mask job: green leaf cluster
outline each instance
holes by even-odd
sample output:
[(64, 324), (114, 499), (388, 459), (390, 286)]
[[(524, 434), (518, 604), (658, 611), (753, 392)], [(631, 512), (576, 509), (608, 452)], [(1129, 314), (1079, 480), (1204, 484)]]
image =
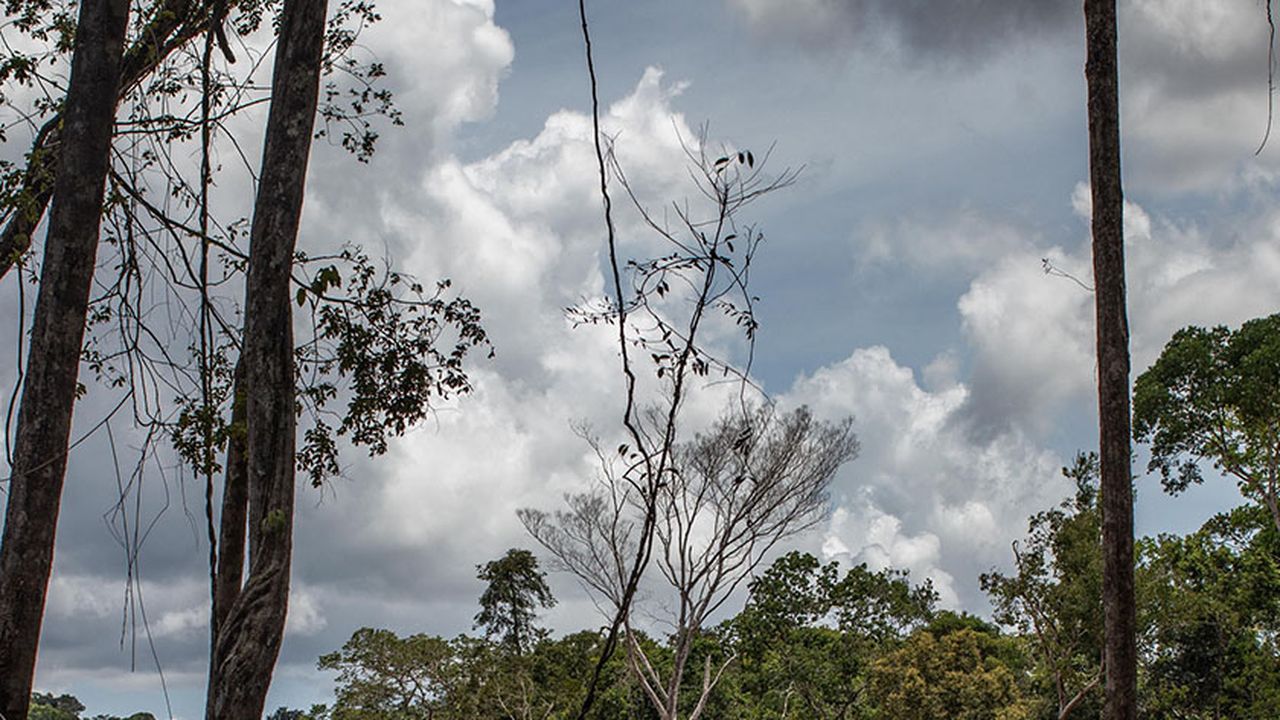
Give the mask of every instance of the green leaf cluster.
[(1143, 677), (1142, 697), (1149, 716), (1261, 720), (1275, 717), (1280, 704), (1280, 537), (1259, 507), (1245, 506), (1210, 519), (1200, 530), (1184, 537), (1169, 535), (1143, 539), (1138, 545), (1138, 581)]
[(33, 692), (31, 696), (31, 705), (27, 716), (29, 720), (81, 720), (82, 716), (86, 720), (157, 720), (153, 714), (146, 712), (139, 712), (125, 717), (103, 714), (98, 714), (90, 717), (82, 715), (86, 708), (74, 695), (64, 693), (56, 696), (51, 693)]
[(549, 608), (555, 606), (555, 600), (545, 580), (545, 573), (539, 570), (536, 556), (528, 550), (512, 548), (501, 558), (478, 567), (478, 578), (488, 584), (480, 599), (481, 610), (475, 617), (476, 626), (485, 628), (486, 637), (499, 636), (502, 643), (516, 655), (521, 655), (544, 633), (534, 625), (538, 608)]
[(1237, 331), (1221, 326), (1210, 329), (1192, 326), (1177, 331), (1157, 360), (1135, 383), (1133, 410), (1133, 435), (1138, 442), (1151, 442), (1150, 470), (1159, 472), (1167, 490), (1176, 493), (1204, 480), (1199, 463), (1207, 461), (1216, 469), (1235, 478), (1244, 496), (1269, 506), (1279, 524), (1280, 516), (1275, 503), (1280, 462), (1280, 313), (1244, 323)]

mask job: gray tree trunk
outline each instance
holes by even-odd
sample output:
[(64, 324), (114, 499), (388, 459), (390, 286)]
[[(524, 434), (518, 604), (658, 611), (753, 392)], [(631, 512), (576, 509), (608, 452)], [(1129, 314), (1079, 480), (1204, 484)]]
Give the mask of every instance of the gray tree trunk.
[(21, 401), (3, 538), (0, 542), (0, 713), (9, 718), (27, 717), (46, 594), (51, 571), (89, 296), (96, 258), (104, 190), (129, 7), (129, 0), (82, 0), (65, 106), (59, 169), (52, 193), (52, 208)]
[(1135, 720), (1137, 713), (1136, 631), (1134, 582), (1133, 501), (1130, 446), (1129, 343), (1126, 307), (1118, 88), (1116, 0), (1085, 0), (1089, 136), (1099, 404), (1102, 522), (1105, 694), (1103, 716), (1105, 720)]
[(245, 449), (246, 433), (246, 399), (244, 393), (244, 363), (240, 360), (235, 369), (233, 387), (233, 407), (231, 419), (231, 433), (226, 454), (225, 475), (218, 541), (217, 566), (215, 577), (211, 633), (216, 640), (219, 627), (223, 624), (241, 589), (242, 584), (246, 537), (246, 518), (248, 495)]
[(233, 407), (231, 419), (231, 430), (227, 448), (220, 524), (217, 536), (216, 565), (212, 587), (212, 609), (210, 625), (210, 660), (206, 700), (206, 706), (211, 708), (215, 665), (212, 659), (216, 653), (219, 634), (242, 588), (246, 543), (246, 531), (248, 495), (245, 449), (246, 437), (246, 399), (244, 393), (244, 364), (242, 359), (235, 367), (233, 385)]
[(256, 720), (262, 716), (266, 695), (283, 636), (287, 607), (291, 564), (296, 438), (292, 314), (290, 275), (300, 218), (316, 109), (326, 17), (326, 0), (285, 0), (281, 22), (272, 85), (272, 99), (250, 242), (250, 256), (246, 289), (243, 361), (246, 431), (244, 452), (248, 498), (249, 575), (217, 631), (211, 664), (207, 718)]

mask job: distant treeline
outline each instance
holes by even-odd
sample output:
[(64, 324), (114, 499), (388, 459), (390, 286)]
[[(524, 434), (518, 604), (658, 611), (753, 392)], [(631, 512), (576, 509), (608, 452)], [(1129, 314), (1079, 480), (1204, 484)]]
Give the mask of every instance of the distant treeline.
[[(785, 554), (751, 582), (749, 600), (736, 616), (698, 632), (681, 683), (681, 705), (675, 715), (666, 712), (640, 678), (667, 682), (674, 639), (635, 632), (639, 648), (622, 648), (606, 665), (591, 718), (813, 718), (923, 720), (1029, 720), (1097, 717), (1101, 707), (1100, 666), (1102, 632), (1099, 512), (1095, 458), (1083, 456), (1065, 474), (1076, 483), (1074, 498), (1030, 518), (1028, 536), (1014, 545), (1014, 570), (981, 577), (995, 612), (990, 620), (936, 609), (937, 595), (928, 581), (914, 585), (905, 572), (823, 564), (808, 554)], [(1280, 539), (1264, 508), (1250, 504), (1215, 517), (1193, 534), (1140, 539), (1137, 546), (1141, 716), (1148, 718), (1220, 718), (1274, 720), (1280, 707)], [(511, 627), (482, 623), (488, 636), (461, 635), (451, 640), (424, 634), (401, 637), (389, 630), (362, 628), (339, 650), (319, 658), (319, 669), (337, 672), (334, 704), (305, 711), (278, 709), (270, 720), (575, 718), (604, 640), (600, 631), (588, 629), (555, 638), (533, 625), (529, 613), (528, 642), (512, 643)], [(526, 562), (514, 566), (535, 593), (541, 576), (527, 551), (512, 551)], [(481, 617), (499, 617), (506, 601), (487, 591)], [(503, 578), (481, 572), (492, 587)]]

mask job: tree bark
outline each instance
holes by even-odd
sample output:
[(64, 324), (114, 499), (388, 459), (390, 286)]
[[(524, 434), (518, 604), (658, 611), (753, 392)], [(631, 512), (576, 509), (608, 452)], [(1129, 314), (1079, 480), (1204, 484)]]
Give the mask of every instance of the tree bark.
[(237, 363), (234, 374), (231, 428), (227, 451), (215, 578), (211, 633), (215, 639), (242, 587), (246, 539), (246, 516), (248, 500), (247, 473), (245, 452), (246, 430), (246, 399), (244, 393), (244, 366), (242, 361)]
[(234, 373), (231, 427), (226, 454), (222, 504), (216, 551), (216, 563), (212, 586), (210, 634), (210, 660), (206, 692), (206, 707), (211, 707), (215, 665), (212, 660), (216, 653), (219, 634), (242, 588), (246, 545), (246, 530), (248, 498), (246, 452), (246, 400), (244, 392), (244, 364), (242, 360), (237, 362)]
[(1117, 57), (1116, 0), (1085, 0), (1089, 137), (1099, 405), (1102, 523), (1105, 695), (1103, 716), (1105, 720), (1133, 720), (1137, 717), (1136, 680), (1136, 632), (1134, 584), (1133, 501), (1131, 465), (1129, 383), (1130, 369), (1125, 280)]
[(260, 718), (283, 636), (287, 607), (292, 547), (296, 430), (290, 274), (300, 219), (318, 95), (326, 15), (326, 0), (286, 0), (282, 15), (272, 83), (272, 99), (250, 242), (243, 352), (246, 433), (245, 452), (248, 507), (249, 574), (244, 586), (229, 609), (214, 641), (207, 717), (225, 720)]
[(0, 543), (0, 714), (11, 719), (27, 717), (45, 601), (51, 570), (87, 310), (98, 245), (100, 221), (129, 8), (129, 0), (85, 0), (81, 3), (66, 101), (59, 169), (53, 188), (49, 230), (36, 305), (25, 381), (23, 387), (3, 539)]

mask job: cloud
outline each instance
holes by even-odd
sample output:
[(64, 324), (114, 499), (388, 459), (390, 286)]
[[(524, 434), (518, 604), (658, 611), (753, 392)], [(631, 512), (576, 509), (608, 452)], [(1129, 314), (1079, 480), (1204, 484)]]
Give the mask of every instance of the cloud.
[(1028, 513), (1059, 500), (1066, 488), (1053, 483), (1062, 459), (1037, 445), (1036, 437), (1011, 428), (987, 438), (976, 439), (964, 427), (962, 412), (971, 390), (959, 382), (937, 390), (922, 389), (911, 369), (898, 364), (885, 347), (858, 348), (848, 358), (803, 377), (780, 399), (786, 404), (808, 404), (819, 417), (832, 420), (852, 414), (863, 450), (861, 456), (841, 470), (834, 489), (835, 510), (820, 545), (826, 556), (878, 567), (908, 568), (916, 582), (930, 577), (947, 607), (980, 608), (985, 603), (977, 585), (977, 574), (1006, 561), (1008, 542), (1022, 533)]
[[(1118, 7), (1122, 121), (1127, 181), (1135, 188), (1162, 193), (1221, 192), (1241, 186), (1260, 173), (1274, 176), (1280, 169), (1280, 150), (1272, 149), (1253, 157), (1266, 132), (1268, 108), (1268, 34), (1264, 5), (1254, 0), (1125, 0)], [(1067, 0), (972, 0), (944, 3), (913, 0), (727, 0), (757, 36), (819, 58), (847, 58), (853, 53), (888, 59), (905, 68), (952, 68), (967, 72), (1007, 54), (1050, 49), (1070, 50), (1050, 55), (1055, 64), (1071, 63), (1082, 71), (1076, 79), (1083, 94), (1084, 24), (1080, 3)], [(1045, 76), (1041, 82), (1063, 82), (1061, 77)], [(1027, 76), (1022, 82), (1032, 88), (1037, 79)]]
[(315, 592), (308, 588), (295, 584), (290, 588), (290, 593), (286, 626), (286, 634), (298, 636), (307, 636), (316, 635), (326, 628), (328, 622), (322, 612), (321, 604)]
[(149, 684), (147, 679), (125, 679), (135, 668), (150, 676), (157, 658), (168, 675), (201, 677), (207, 647), (208, 592), (207, 577), (173, 576), (128, 585), (124, 578), (98, 574), (58, 571), (52, 580), (42, 633), (37, 687), (71, 685), (68, 675), (92, 675), (103, 679), (117, 674), (124, 683)]
[[(127, 408), (112, 421), (112, 443), (101, 430), (77, 448), (71, 459), (60, 523), (57, 553), (41, 650), (38, 687), (82, 688), (146, 687), (157, 697), (147, 637), (149, 633), (181, 712), (195, 716), (203, 686), (207, 653), (208, 584), (201, 481), (193, 482), (164, 451), (145, 460), (141, 485), (132, 486), (140, 505), (128, 504), (130, 543), (142, 537), (139, 561), (142, 584), (126, 591), (125, 550), (114, 541), (122, 533), (112, 457), (127, 483), (145, 431), (127, 427)], [(394, 0), (378, 5), (384, 19), (361, 35), (357, 53), (373, 47), (388, 73), (386, 78), (410, 127), (393, 130), (383, 127), (378, 153), (368, 167), (356, 164), (344, 151), (317, 143), (313, 153), (300, 246), (312, 252), (352, 240), (364, 243), (376, 259), (384, 248), (394, 254), (418, 238), (386, 235), (380, 218), (383, 206), (407, 206), (418, 194), (425, 169), (448, 157), (459, 126), (489, 117), (496, 107), (498, 86), (514, 56), (510, 36), (495, 24), (493, 3), (468, 0)], [(313, 668), (318, 647), (334, 649), (354, 627), (346, 616), (334, 621), (333, 609), (346, 607), (331, 598), (323, 571), (316, 586), (303, 577), (295, 584), (287, 634), (290, 643), (306, 655), (286, 659)], [(229, 165), (214, 187), (216, 210), (223, 219), (243, 216), (253, 191), (247, 175), (234, 167), (238, 153), (225, 146), (215, 160)], [(312, 551), (323, 558), (332, 544), (343, 548), (365, 528), (346, 526), (347, 538), (313, 527), (313, 546), (297, 548), (297, 562), (304, 570), (327, 567)], [(88, 396), (77, 407), (77, 435), (104, 417), (119, 398), (91, 384)], [(232, 121), (244, 157), (258, 159), (265, 105)], [(305, 519), (318, 497), (300, 492), (300, 513)], [(348, 553), (367, 562), (379, 562), (375, 554)], [(340, 577), (360, 569), (329, 567)], [(173, 151), (179, 163), (195, 162), (179, 150)], [(14, 306), (7, 292), (4, 306)]]
[[(345, 475), (320, 492), (299, 492), (293, 586), (280, 677), (309, 677), (318, 655), (341, 646), (354, 629), (367, 625), (450, 635), (469, 627), (481, 587), (474, 567), (514, 546), (533, 546), (514, 516), (518, 506), (557, 507), (563, 493), (581, 490), (596, 468), (593, 455), (569, 425), (582, 419), (609, 434), (622, 409), (616, 338), (609, 327), (573, 328), (563, 308), (603, 293), (601, 217), (590, 118), (580, 112), (553, 113), (539, 134), (469, 163), (449, 153), (447, 138), (433, 141), (420, 166), (394, 160), (371, 169), (391, 191), (364, 192), (370, 175), (322, 159), (308, 191), (304, 242), (316, 244), (373, 238), (401, 256), (400, 266), (428, 282), (444, 276), (481, 308), (498, 356), (491, 362), (478, 355), (470, 367), (475, 393), (437, 406), (435, 415), (376, 460), (349, 453)], [(116, 500), (114, 487), (97, 474), (111, 451), (98, 436), (73, 461), (41, 667), (43, 686), (62, 687), (110, 678), (127, 671), (131, 657), (109, 641), (85, 643), (85, 637), (110, 638), (119, 631), (123, 581), (111, 574), (125, 555), (102, 524)], [(207, 576), (200, 485), (174, 475), (155, 476), (149, 464), (141, 515), (144, 524), (161, 512), (154, 532), (142, 547), (147, 618), (171, 688), (197, 708), (207, 650)], [(697, 135), (671, 105), (683, 87), (650, 67), (626, 96), (604, 109), (604, 130), (615, 139), (618, 160), (647, 201), (689, 195), (682, 142)], [(478, 48), (488, 72), (458, 79), (453, 93), (467, 102), (433, 105), (445, 137), (458, 122), (481, 116), (492, 100), (467, 90), (503, 73), (503, 56)], [(475, 28), (477, 38), (493, 40), (485, 5), (439, 3), (423, 10)], [(618, 229), (623, 254), (647, 254), (655, 245), (619, 197)], [(726, 390), (693, 393), (687, 407), (693, 424), (715, 417)], [(596, 622), (571, 596), (555, 620), (574, 630)], [(139, 440), (126, 430), (116, 430), (121, 452)], [(578, 591), (560, 578), (556, 588), (572, 596)], [(86, 403), (80, 413), (97, 418), (96, 404)]]
[(965, 2), (939, 3), (908, 0), (729, 0), (729, 4), (743, 14), (751, 27), (759, 33), (786, 37), (811, 50), (830, 51), (852, 48), (890, 54), (907, 63), (919, 62), (966, 63), (988, 59), (1012, 48), (1022, 47), (1031, 41), (1052, 38), (1081, 24), (1079, 4), (1061, 0), (969, 0)]
[(1208, 3), (1191, 0), (1132, 0), (1121, 5), (1120, 28), (1122, 127), (1129, 183), (1148, 189), (1179, 193), (1194, 191), (1223, 192), (1263, 169), (1275, 173), (1278, 154), (1273, 150), (1254, 157), (1266, 129), (1268, 93), (1268, 34), (1263, 5), (1253, 0), (1224, 0)]
[[(1072, 204), (1081, 220), (1080, 239), (1073, 247), (1024, 248), (1002, 257), (975, 278), (958, 302), (967, 343), (972, 351), (971, 388), (965, 415), (974, 428), (987, 432), (1017, 426), (1046, 430), (1060, 420), (1059, 413), (1072, 404), (1091, 406), (1094, 380), (1093, 294), (1070, 278), (1044, 273), (1040, 262), (1046, 258), (1054, 269), (1091, 286), (1091, 254), (1087, 231), (1090, 209), (1088, 187), (1082, 184), (1073, 193)], [(1280, 303), (1280, 292), (1271, 280), (1280, 269), (1280, 241), (1274, 209), (1253, 215), (1230, 216), (1209, 227), (1152, 214), (1130, 201), (1125, 208), (1127, 285), (1133, 378), (1151, 364), (1176, 330), (1187, 325), (1237, 325), (1247, 319), (1272, 312)]]
[[(388, 5), (368, 44), (381, 48), (410, 127), (385, 133), (371, 168), (357, 167), (338, 150), (317, 150), (307, 200), (303, 242), (317, 247), (352, 239), (386, 252), (427, 283), (445, 277), (482, 308), (498, 357), (472, 365), (476, 393), (449, 403), (375, 461), (350, 454), (345, 479), (299, 497), (293, 604), (279, 678), (316, 678), (313, 662), (363, 624), (446, 634), (469, 628), (481, 587), (473, 568), (514, 546), (533, 546), (512, 515), (519, 506), (553, 507), (590, 478), (595, 462), (568, 424), (583, 418), (608, 433), (620, 410), (616, 340), (608, 328), (572, 328), (561, 310), (604, 291), (601, 222), (589, 117), (578, 111), (555, 111), (536, 133), (481, 157), (467, 157), (461, 128), (494, 114), (499, 84), (514, 60), (512, 40), (495, 23), (490, 1), (401, 0)], [(817, 304), (789, 352), (812, 363), (812, 327), (832, 327), (830, 362), (795, 381), (781, 402), (810, 405), (828, 420), (854, 414), (864, 453), (837, 478), (833, 519), (810, 543), (828, 556), (911, 569), (914, 578), (932, 577), (949, 606), (982, 608), (977, 574), (1009, 560), (1008, 541), (1022, 533), (1026, 517), (1070, 492), (1057, 478), (1062, 454), (1045, 449), (1065, 414), (1088, 406), (1092, 380), (1091, 296), (1072, 281), (1044, 275), (1040, 259), (1089, 282), (1086, 224), (1057, 233), (1009, 218), (989, 205), (928, 213), (913, 195), (910, 218), (865, 226), (873, 242), (858, 259), (911, 289), (946, 273), (964, 293), (941, 290), (963, 325), (954, 337), (920, 339), (913, 363), (905, 352), (847, 341), (849, 306)], [(1269, 210), (1196, 223), (1131, 204), (1129, 261), (1136, 372), (1148, 363), (1174, 329), (1188, 322), (1233, 324), (1280, 304), (1280, 214)], [(1171, 24), (1127, 31), (1133, 48), (1151, 47), (1129, 64), (1160, 80), (1125, 80), (1142, 105), (1126, 106), (1127, 159), (1170, 156), (1169, 181), (1200, 189), (1239, 170), (1212, 145), (1240, 129), (1210, 117), (1234, 106), (1196, 103), (1217, 97), (1210, 66), (1233, 78), (1251, 51), (1213, 44), (1253, 6), (1234, 1), (1222, 19), (1189, 3), (1133, 5)], [(816, 47), (920, 54), (927, 62), (981, 63), (1011, 49), (1072, 31), (1079, 4), (733, 1), (754, 22), (769, 22)], [(122, 555), (101, 523), (115, 492), (101, 477), (110, 451), (95, 439), (73, 457), (41, 671), (49, 686), (74, 688), (88, 678), (125, 686), (128, 657), (118, 649)], [(174, 477), (148, 484), (146, 510), (171, 507), (144, 549), (147, 608), (170, 681), (198, 694), (203, 681), (207, 590), (199, 486)], [(622, 164), (648, 203), (688, 195), (680, 142), (694, 134), (678, 111), (682, 86), (651, 67), (604, 115)], [(821, 258), (762, 292), (768, 300), (839, 277), (848, 247), (826, 254), (815, 244), (778, 250), (783, 265), (800, 257)], [(547, 620), (563, 630), (590, 626), (597, 619), (570, 579), (555, 577), (562, 602)], [(913, 147), (912, 179), (951, 173), (945, 160), (957, 142), (949, 135)], [(929, 113), (965, 113), (962, 98), (899, 84), (895, 92), (925, 99), (921, 115), (930, 127), (951, 128)], [(646, 254), (654, 245), (622, 202), (616, 202), (625, 254)], [(846, 151), (826, 135), (844, 116), (815, 123), (784, 102), (798, 128), (814, 128), (824, 154)], [(867, 185), (902, 169), (891, 143), (872, 140), (865, 152), (886, 152), (882, 165), (868, 164)], [(687, 407), (691, 429), (723, 407), (715, 391), (695, 396)], [(994, 145), (1017, 131), (1016, 105), (987, 130)], [(95, 421), (103, 415), (94, 392), (76, 415)], [(1175, 54), (1194, 84), (1158, 67)], [(1268, 165), (1249, 170), (1258, 190), (1270, 191)], [(877, 338), (895, 331), (879, 320), (855, 331)], [(1195, 115), (1184, 128), (1169, 110), (1184, 101)], [(1087, 194), (1076, 191), (1076, 211), (1087, 216)], [(831, 226), (847, 231), (846, 216), (834, 214)], [(904, 120), (894, 111), (886, 121), (901, 131)], [(1230, 90), (1251, 97), (1243, 79)], [(194, 516), (181, 515), (184, 491)]]
[(1017, 426), (1033, 427), (1043, 432), (1057, 421), (1052, 411), (1091, 385), (1093, 377), (1092, 294), (1069, 279), (1047, 275), (1041, 267), (1045, 258), (1057, 269), (1089, 284), (1092, 272), (1086, 260), (1052, 247), (1042, 250), (1022, 249), (995, 260), (988, 270), (978, 275), (957, 303), (964, 333), (972, 354), (970, 381), (973, 392), (965, 410), (975, 429), (984, 435)]
[(822, 544), (822, 554), (828, 560), (836, 559), (848, 563), (866, 563), (871, 570), (878, 571), (886, 569), (905, 570), (909, 572), (913, 583), (921, 583), (927, 578), (939, 593), (939, 600), (945, 607), (956, 607), (960, 604), (955, 588), (955, 579), (951, 574), (941, 569), (941, 539), (935, 534), (926, 530), (910, 537), (902, 532), (902, 521), (896, 517), (885, 513), (871, 504), (858, 509), (856, 516), (845, 506), (838, 507), (832, 514), (828, 532)]
[[(826, 418), (853, 414), (865, 453), (842, 472), (837, 484), (837, 507), (822, 543), (824, 554), (870, 565), (906, 567), (917, 577), (931, 577), (946, 603), (968, 608), (983, 607), (976, 575), (1008, 561), (1008, 542), (1022, 534), (1026, 516), (1059, 500), (1070, 488), (1057, 480), (1064, 456), (1047, 449), (1077, 421), (1091, 421), (1094, 389), (1093, 306), (1088, 187), (1079, 184), (1070, 198), (1079, 223), (1075, 242), (1057, 245), (1008, 223), (971, 214), (953, 215), (952, 223), (904, 221), (885, 254), (872, 254), (872, 261), (912, 273), (937, 272), (940, 266), (973, 278), (956, 302), (962, 325), (959, 347), (945, 348), (917, 376), (882, 347), (864, 348), (797, 381), (783, 400), (813, 405)], [(1125, 224), (1133, 378), (1151, 364), (1174, 331), (1188, 324), (1232, 326), (1280, 307), (1280, 291), (1272, 280), (1280, 270), (1280, 214), (1270, 208), (1202, 224), (1152, 213), (1132, 201), (1126, 205)], [(956, 239), (969, 237), (976, 249), (952, 248)]]
[[(373, 250), (384, 244), (397, 256), (405, 249), (396, 243), (415, 237), (399, 238), (381, 226), (378, 209), (412, 201), (423, 170), (450, 156), (455, 136), (461, 126), (489, 118), (497, 108), (499, 84), (514, 60), (514, 48), (507, 32), (495, 24), (492, 3), (463, 0), (394, 0), (377, 6), (384, 19), (363, 32), (356, 56), (383, 64), (387, 74), (378, 83), (394, 93), (395, 106), (403, 114), (405, 126), (397, 129), (384, 119), (373, 120), (379, 135), (376, 152), (367, 167), (359, 166), (344, 149), (316, 144), (309, 173), (302, 245), (358, 240)], [(252, 132), (261, 133), (259, 125)]]
[(964, 208), (953, 211), (944, 211), (932, 216), (897, 217), (892, 220), (867, 223), (856, 235), (858, 260), (862, 270), (904, 264), (918, 271), (964, 278), (970, 277), (989, 265), (993, 257), (1004, 256), (1028, 245), (1028, 231), (1017, 224), (987, 212), (981, 212), (971, 208)]
[[(378, 460), (353, 459), (345, 480), (335, 480), (322, 503), (299, 509), (297, 574), (327, 622), (311, 640), (292, 637), (284, 652), (286, 662), (312, 663), (321, 638), (335, 648), (351, 630), (367, 624), (402, 626), (411, 631), (450, 634), (469, 626), (482, 585), (475, 578), (475, 566), (501, 555), (509, 546), (533, 547), (515, 517), (517, 507), (557, 508), (564, 493), (584, 490), (597, 468), (593, 452), (570, 428), (583, 420), (607, 437), (614, 433), (623, 407), (615, 331), (607, 326), (574, 328), (563, 309), (605, 292), (602, 222), (590, 117), (564, 110), (548, 117), (539, 133), (471, 162), (447, 155), (422, 170), (405, 192), (387, 198), (374, 221), (395, 246), (405, 248), (404, 266), (423, 280), (450, 276), (456, 289), (480, 306), (497, 355), (491, 362), (478, 358), (470, 367), (475, 393), (437, 407), (435, 415)], [(690, 196), (682, 141), (695, 135), (672, 105), (683, 85), (666, 81), (659, 69), (649, 68), (626, 96), (606, 108), (601, 120), (629, 177), (646, 198)], [(622, 198), (615, 198), (622, 256), (646, 255), (655, 245)], [(725, 391), (716, 389), (693, 396), (687, 406), (692, 424), (715, 415)], [(556, 615), (574, 630), (596, 621)]]

